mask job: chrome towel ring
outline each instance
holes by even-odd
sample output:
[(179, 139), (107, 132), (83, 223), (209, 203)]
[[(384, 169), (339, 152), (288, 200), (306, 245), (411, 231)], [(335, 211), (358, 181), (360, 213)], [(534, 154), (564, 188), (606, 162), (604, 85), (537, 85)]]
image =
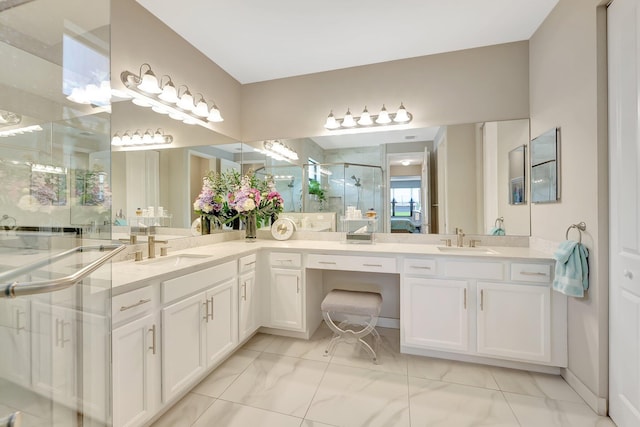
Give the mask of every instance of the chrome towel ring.
[(579, 238), (578, 243), (581, 243), (582, 235), (582, 231), (586, 231), (586, 223), (584, 222), (580, 222), (576, 224), (571, 224), (568, 228), (565, 235), (566, 240), (569, 240), (569, 233), (571, 229), (577, 229), (579, 234)]

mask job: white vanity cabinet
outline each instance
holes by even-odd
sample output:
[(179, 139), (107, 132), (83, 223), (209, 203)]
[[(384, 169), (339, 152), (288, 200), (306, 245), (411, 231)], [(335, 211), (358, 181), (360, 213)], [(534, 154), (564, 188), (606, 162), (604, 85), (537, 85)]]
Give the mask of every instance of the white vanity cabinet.
[[(193, 384), (204, 373), (207, 368), (217, 363), (235, 348), (238, 338), (237, 286), (236, 279), (236, 262), (232, 261), (177, 278), (166, 281), (161, 284), (163, 303), (172, 302), (161, 309), (162, 331), (161, 335), (162, 361), (162, 401), (167, 402), (176, 396), (188, 386)], [(171, 303), (190, 291), (204, 289), (203, 291)]]
[(408, 258), (404, 260), (401, 287), (402, 310), (401, 317), (401, 346), (403, 352), (426, 355), (440, 354), (444, 352), (462, 353), (471, 356), (483, 357), (557, 366), (566, 366), (566, 297), (551, 290), (552, 262), (519, 262), (493, 259), (436, 257), (430, 258)]
[(239, 341), (241, 342), (251, 335), (259, 327), (259, 312), (258, 301), (256, 297), (256, 254), (253, 254), (239, 258), (238, 262), (239, 280), (238, 285), (239, 289), (238, 296), (239, 328)]
[(274, 252), (269, 255), (270, 274), (269, 317), (268, 326), (272, 328), (281, 328), (303, 332), (305, 327), (304, 317), (305, 313), (304, 300), (305, 302), (302, 269), (302, 256), (297, 253), (286, 253)]

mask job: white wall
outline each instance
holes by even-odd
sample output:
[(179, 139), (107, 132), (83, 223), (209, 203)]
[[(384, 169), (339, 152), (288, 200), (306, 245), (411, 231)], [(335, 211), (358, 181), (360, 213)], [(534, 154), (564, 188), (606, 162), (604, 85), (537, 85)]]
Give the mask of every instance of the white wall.
[(567, 226), (584, 220), (588, 228), (581, 239), (589, 250), (590, 288), (584, 299), (569, 298), (568, 312), (569, 378), (573, 375), (597, 397), (604, 398), (608, 395), (608, 195), (606, 101), (606, 43), (605, 14), (600, 0), (561, 0), (530, 40), (530, 88), (531, 136), (535, 137), (556, 126), (561, 128), (560, 171), (561, 199), (559, 203), (532, 205), (532, 233), (533, 237), (554, 241), (564, 241)]
[(440, 125), (524, 118), (529, 116), (528, 57), (528, 41), (519, 42), (382, 63), (251, 84), (242, 86), (242, 136), (245, 141), (264, 139), (309, 137), (330, 134), (323, 126), (330, 109), (340, 118), (349, 106), (354, 111), (368, 106), (369, 110), (378, 109), (385, 103), (387, 108), (394, 109), (402, 102), (413, 115), (412, 127), (419, 128)]

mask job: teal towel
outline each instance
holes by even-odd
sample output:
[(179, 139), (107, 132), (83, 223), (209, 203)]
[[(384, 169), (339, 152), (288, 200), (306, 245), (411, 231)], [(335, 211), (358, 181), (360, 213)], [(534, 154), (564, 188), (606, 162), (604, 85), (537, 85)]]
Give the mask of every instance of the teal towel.
[(505, 235), (505, 231), (503, 228), (497, 227), (495, 227), (490, 230), (489, 234), (495, 236), (503, 236)]
[(580, 243), (573, 241), (564, 241), (560, 245), (553, 256), (556, 261), (555, 277), (553, 284), (553, 289), (569, 296), (580, 297), (584, 297), (584, 291), (588, 289), (589, 284), (588, 277), (588, 251), (585, 246)]

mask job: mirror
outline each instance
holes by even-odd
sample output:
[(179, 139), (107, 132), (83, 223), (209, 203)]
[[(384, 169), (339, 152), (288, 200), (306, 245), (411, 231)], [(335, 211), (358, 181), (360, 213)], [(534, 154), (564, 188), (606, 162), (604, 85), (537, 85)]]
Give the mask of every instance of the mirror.
[[(358, 196), (365, 199), (367, 194), (379, 194), (380, 202), (374, 206), (359, 206), (363, 213), (373, 207), (379, 218), (379, 231), (450, 234), (460, 227), (467, 234), (495, 234), (495, 229), (500, 228), (507, 235), (530, 235), (530, 212), (526, 200), (526, 190), (524, 185), (526, 146), (530, 139), (528, 119), (454, 125), (421, 129), (405, 129), (380, 132), (337, 134), (279, 141), (297, 153), (299, 159), (290, 161), (278, 160), (264, 154), (264, 141), (248, 143), (253, 148), (243, 156), (244, 167), (263, 168), (267, 173), (282, 177), (282, 188), (278, 187), (285, 201), (285, 213), (333, 213), (338, 219), (346, 214), (348, 206), (358, 206)], [(311, 177), (307, 170), (315, 164), (331, 172), (329, 165), (357, 165), (384, 170), (381, 184), (357, 182), (360, 175), (352, 173)], [(309, 190), (318, 185), (327, 201), (322, 208), (304, 202), (310, 198)], [(510, 203), (514, 196), (511, 192), (512, 186), (505, 183), (517, 178), (521, 181), (514, 181), (515, 203)], [(519, 165), (511, 170), (511, 163)]]
[(560, 196), (558, 181), (559, 171), (559, 128), (554, 128), (531, 140), (531, 197), (533, 203), (542, 203), (555, 202), (559, 200)]
[(112, 147), (112, 222), (115, 226), (113, 238), (126, 238), (132, 227), (136, 227), (140, 234), (145, 234), (148, 227), (164, 227), (157, 232), (168, 239), (189, 236), (196, 233), (192, 228), (193, 221), (197, 218), (192, 208), (193, 202), (202, 189), (202, 178), (208, 171), (240, 170), (243, 145), (230, 138), (199, 126), (187, 125), (126, 101), (112, 104), (111, 134), (129, 132), (161, 129), (165, 134), (173, 136), (173, 144), (149, 149)]

